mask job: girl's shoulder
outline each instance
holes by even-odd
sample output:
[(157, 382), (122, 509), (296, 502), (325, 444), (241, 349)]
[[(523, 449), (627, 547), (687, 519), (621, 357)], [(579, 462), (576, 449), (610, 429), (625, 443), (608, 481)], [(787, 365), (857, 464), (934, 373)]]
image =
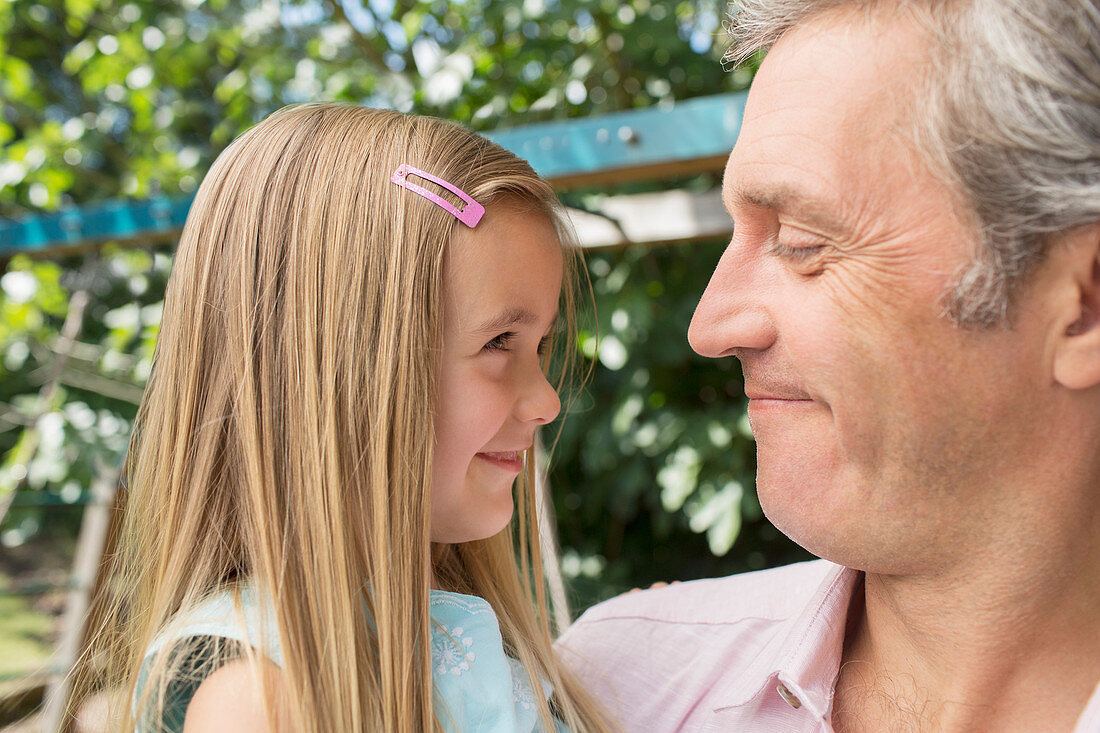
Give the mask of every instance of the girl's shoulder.
[(250, 647), (262, 659), (281, 667), (283, 659), (272, 603), (244, 584), (233, 588), (223, 589), (207, 597), (194, 606), (179, 610), (155, 637), (145, 651), (131, 701), (137, 731), (156, 730), (181, 731), (187, 709), (203, 682), (248, 654), (245, 647)]
[[(290, 730), (281, 674), (271, 674), (273, 697), (267, 700), (260, 692), (262, 683), (256, 669), (245, 660), (237, 660), (220, 667), (198, 685), (184, 711), (183, 723), (174, 729), (182, 728), (183, 733), (194, 731), (232, 731), (236, 733), (265, 733)], [(274, 700), (274, 721), (269, 715), (269, 708)]]

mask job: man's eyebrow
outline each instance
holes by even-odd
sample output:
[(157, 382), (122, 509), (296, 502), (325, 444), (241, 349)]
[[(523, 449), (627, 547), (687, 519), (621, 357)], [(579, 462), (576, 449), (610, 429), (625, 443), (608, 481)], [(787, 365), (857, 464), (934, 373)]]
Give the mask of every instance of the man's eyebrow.
[(475, 332), (499, 332), (515, 326), (531, 325), (538, 321), (537, 316), (526, 308), (516, 306), (509, 308), (490, 318), (475, 328)]
[(794, 197), (793, 192), (787, 187), (763, 187), (735, 186), (730, 191), (726, 203), (736, 207), (752, 207), (773, 210), (779, 210), (790, 204)]
[(763, 209), (777, 213), (787, 213), (821, 229), (824, 233), (843, 234), (844, 228), (832, 212), (836, 210), (836, 205), (784, 186), (761, 187), (735, 186), (723, 197), (726, 208), (732, 212), (742, 208), (752, 208)]

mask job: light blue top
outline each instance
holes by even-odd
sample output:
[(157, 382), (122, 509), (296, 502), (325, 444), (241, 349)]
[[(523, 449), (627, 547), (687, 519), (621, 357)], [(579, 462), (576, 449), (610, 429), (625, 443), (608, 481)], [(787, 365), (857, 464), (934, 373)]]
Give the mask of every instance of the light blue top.
[[(523, 665), (505, 653), (499, 624), (490, 603), (479, 597), (432, 589), (430, 593), (432, 679), (437, 691), (436, 714), (445, 730), (460, 733), (475, 731), (482, 733), (547, 732), (539, 718), (535, 694)], [(147, 651), (140, 680), (146, 678), (153, 655), (180, 640), (196, 636), (215, 636), (234, 640), (253, 646), (278, 665), (284, 665), (271, 601), (261, 604), (252, 589), (246, 586), (241, 589), (241, 607), (236, 607), (229, 591), (213, 597), (190, 612), (180, 616), (153, 643)], [(547, 700), (553, 689), (544, 680), (540, 695)], [(560, 721), (554, 720), (556, 733), (568, 731)], [(181, 701), (184, 710), (189, 699)], [(182, 724), (181, 709), (177, 723)], [(139, 733), (146, 727), (138, 724)]]

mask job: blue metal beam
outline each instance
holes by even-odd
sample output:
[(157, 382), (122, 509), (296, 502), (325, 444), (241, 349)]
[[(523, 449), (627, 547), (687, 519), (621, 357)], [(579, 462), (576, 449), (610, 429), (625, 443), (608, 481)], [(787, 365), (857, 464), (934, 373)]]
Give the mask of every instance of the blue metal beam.
[[(666, 108), (656, 107), (578, 119), (541, 123), (496, 131), (486, 136), (531, 162), (534, 169), (560, 190), (635, 180), (647, 180), (719, 170), (739, 132), (746, 94), (742, 92), (686, 100)], [(0, 221), (0, 258), (19, 253), (51, 254), (94, 247), (106, 242), (132, 242), (142, 240), (171, 240), (179, 234), (194, 196), (133, 201), (115, 200), (69, 208), (13, 221)]]
[(699, 170), (698, 161), (708, 161), (703, 170), (714, 169), (711, 160), (723, 164), (738, 137), (747, 92), (740, 92), (685, 100), (664, 109), (660, 106), (593, 117), (536, 124), (493, 132), (487, 136), (530, 162), (535, 170), (560, 188), (572, 188), (597, 181), (653, 179), (668, 169)]
[(83, 249), (107, 242), (124, 242), (149, 238), (169, 238), (176, 235), (182, 230), (193, 196), (168, 198), (164, 197), (140, 201), (113, 200), (70, 208), (29, 217), (18, 221), (0, 221), (0, 257), (22, 252), (41, 254)]

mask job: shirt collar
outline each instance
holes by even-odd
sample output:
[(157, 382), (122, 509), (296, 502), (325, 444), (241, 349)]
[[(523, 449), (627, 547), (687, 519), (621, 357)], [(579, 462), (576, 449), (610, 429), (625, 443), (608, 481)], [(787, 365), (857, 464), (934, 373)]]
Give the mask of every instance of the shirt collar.
[(776, 629), (771, 639), (742, 673), (743, 683), (730, 690), (730, 697), (714, 711), (745, 705), (765, 694), (773, 693), (778, 679), (803, 705), (823, 717), (831, 704), (834, 685), (842, 657), (848, 610), (854, 590), (863, 577), (862, 572), (836, 565), (826, 576), (800, 612), (781, 622), (783, 628)]

